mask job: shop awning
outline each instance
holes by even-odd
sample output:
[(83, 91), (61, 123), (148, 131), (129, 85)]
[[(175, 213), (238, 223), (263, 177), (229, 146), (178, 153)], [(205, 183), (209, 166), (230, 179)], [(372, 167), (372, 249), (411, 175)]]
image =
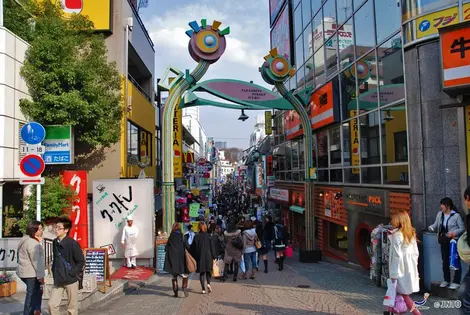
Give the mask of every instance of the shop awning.
[(305, 209), (305, 208), (293, 205), (289, 207), (290, 210), (294, 212), (296, 212), (302, 214), (304, 213)]

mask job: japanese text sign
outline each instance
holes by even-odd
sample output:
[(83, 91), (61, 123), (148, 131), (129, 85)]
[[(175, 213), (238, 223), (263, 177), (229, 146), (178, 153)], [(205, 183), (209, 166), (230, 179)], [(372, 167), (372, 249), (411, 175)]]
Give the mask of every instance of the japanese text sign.
[(461, 89), (470, 86), (470, 22), (466, 22), (450, 27), (439, 29), (440, 37), (440, 45), (442, 72), (442, 83), (443, 89)]

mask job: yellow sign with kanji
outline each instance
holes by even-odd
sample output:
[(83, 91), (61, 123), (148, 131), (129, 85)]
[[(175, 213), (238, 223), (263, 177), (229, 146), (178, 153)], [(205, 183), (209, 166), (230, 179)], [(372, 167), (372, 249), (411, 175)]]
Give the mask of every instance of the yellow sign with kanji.
[[(416, 19), (416, 38), (418, 39), (438, 33), (439, 28), (448, 26), (453, 25), (459, 23), (459, 9), (460, 8), (456, 7), (451, 8), (436, 12), (425, 15)], [(466, 21), (470, 20), (470, 3), (463, 4), (463, 20)]]

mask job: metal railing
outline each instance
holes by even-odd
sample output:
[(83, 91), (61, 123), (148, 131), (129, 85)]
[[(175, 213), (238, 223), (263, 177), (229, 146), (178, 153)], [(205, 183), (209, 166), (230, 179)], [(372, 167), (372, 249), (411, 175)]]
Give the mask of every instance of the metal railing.
[(149, 102), (153, 104), (151, 99), (145, 91), (137, 82), (129, 73), (128, 78), (130, 82), (131, 80), (131, 82), (137, 89)]

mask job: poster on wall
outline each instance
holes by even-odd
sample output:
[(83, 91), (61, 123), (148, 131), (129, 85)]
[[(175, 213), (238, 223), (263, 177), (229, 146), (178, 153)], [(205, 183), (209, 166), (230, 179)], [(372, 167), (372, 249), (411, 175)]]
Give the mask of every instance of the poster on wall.
[(325, 216), (330, 217), (332, 217), (331, 202), (330, 194), (329, 193), (325, 193), (324, 196), (324, 200)]
[(335, 194), (330, 194), (331, 202), (331, 210), (332, 218), (339, 219), (341, 218), (340, 205), (340, 201), (336, 196)]
[(114, 258), (124, 258), (124, 252), (121, 246), (121, 239), (124, 226), (127, 224), (126, 220), (129, 215), (132, 215), (134, 224), (139, 230), (137, 241), (138, 258), (154, 258), (154, 234), (153, 230), (154, 218), (154, 186), (153, 179), (118, 179), (116, 180), (101, 180), (93, 181), (93, 203), (92, 207), (93, 219), (93, 233), (94, 247), (99, 247), (112, 244), (116, 250), (116, 254)]
[(291, 57), (292, 57), (291, 48), (290, 24), (289, 11), (289, 6), (285, 6), (279, 18), (273, 27), (270, 34), (271, 44), (271, 49), (277, 48), (280, 55), (287, 55), (289, 60), (292, 62)]

